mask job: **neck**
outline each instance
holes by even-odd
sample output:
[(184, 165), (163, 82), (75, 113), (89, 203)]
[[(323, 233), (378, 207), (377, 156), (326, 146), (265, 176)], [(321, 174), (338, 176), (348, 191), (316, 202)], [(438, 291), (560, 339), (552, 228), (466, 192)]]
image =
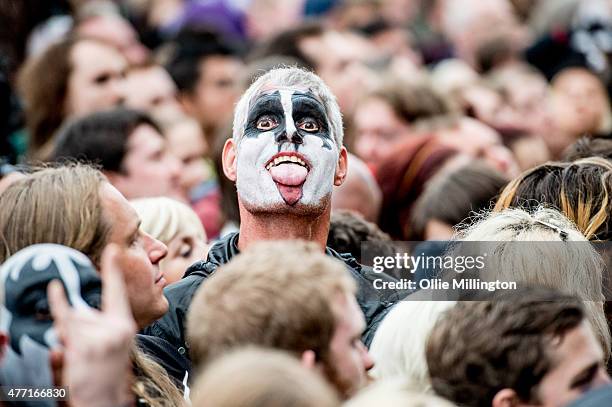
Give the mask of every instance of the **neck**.
[(240, 231), (238, 243), (238, 249), (242, 251), (252, 244), (260, 241), (273, 240), (288, 240), (299, 239), (313, 242), (319, 245), (322, 251), (325, 251), (329, 229), (331, 205), (328, 205), (324, 212), (320, 215), (316, 217), (288, 214), (253, 214), (249, 212), (240, 204)]

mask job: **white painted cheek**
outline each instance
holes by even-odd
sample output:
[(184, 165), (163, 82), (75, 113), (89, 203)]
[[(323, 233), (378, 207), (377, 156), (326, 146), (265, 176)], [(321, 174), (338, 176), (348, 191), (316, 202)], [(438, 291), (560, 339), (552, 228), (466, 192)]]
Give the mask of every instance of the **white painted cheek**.
[(313, 205), (318, 204), (325, 197), (332, 192), (335, 173), (338, 157), (338, 150), (333, 141), (329, 141), (329, 145), (331, 146), (331, 150), (323, 147), (323, 140), (318, 137), (309, 135), (305, 137), (305, 142), (303, 147), (300, 151), (310, 160), (312, 167), (307, 180), (304, 185), (302, 203)]
[(273, 140), (273, 132), (261, 133), (257, 138), (244, 138), (238, 148), (237, 157), (237, 191), (241, 201), (252, 207), (263, 207), (278, 203), (281, 197), (269, 173), (265, 168), (265, 164), (269, 158), (273, 156), (276, 152)]

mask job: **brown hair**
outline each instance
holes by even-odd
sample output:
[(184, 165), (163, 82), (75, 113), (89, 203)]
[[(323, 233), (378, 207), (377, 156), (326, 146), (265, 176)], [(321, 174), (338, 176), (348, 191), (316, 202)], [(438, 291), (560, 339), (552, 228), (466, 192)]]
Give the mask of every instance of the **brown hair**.
[(553, 339), (560, 338), (584, 321), (584, 313), (581, 301), (574, 297), (561, 294), (553, 290), (529, 288), (503, 295), (490, 301), (465, 301), (448, 310), (437, 322), (430, 335), (426, 349), (426, 356), (433, 387), (436, 393), (460, 405), (468, 407), (490, 407), (496, 393), (505, 388), (513, 389), (520, 400), (526, 403), (535, 402), (537, 386), (552, 367), (552, 356), (549, 349)]
[(244, 348), (233, 352), (220, 358), (205, 369), (193, 388), (194, 396), (192, 400), (194, 407), (282, 407), (286, 406), (303, 407), (332, 407), (340, 405), (338, 397), (330, 386), (314, 371), (302, 367), (299, 361), (284, 352), (268, 349)]
[(452, 226), (458, 225), (471, 215), (491, 208), (495, 198), (508, 181), (504, 176), (483, 162), (476, 161), (468, 163), (456, 170), (447, 174), (442, 174), (432, 180), (416, 203), (412, 216), (412, 222), (411, 239), (417, 240), (423, 239), (427, 223), (431, 220), (437, 220)]
[(339, 293), (354, 293), (355, 287), (343, 264), (321, 253), (320, 247), (308, 242), (267, 242), (254, 245), (218, 270), (198, 291), (193, 298), (187, 320), (187, 329), (190, 355), (194, 365), (203, 365), (231, 348), (247, 345), (254, 345), (276, 348), (299, 354), (307, 350), (315, 351), (316, 358), (324, 363), (329, 362), (329, 345), (335, 330), (337, 321), (332, 308), (335, 296)]
[(38, 159), (38, 152), (52, 137), (61, 124), (65, 116), (64, 108), (67, 96), (69, 78), (72, 72), (71, 51), (77, 42), (76, 38), (70, 38), (52, 45), (40, 55), (27, 60), (18, 75), (18, 86), (19, 92), (25, 103), (26, 117), (26, 123), (29, 134), (29, 153)]
[(100, 188), (106, 180), (102, 173), (92, 167), (74, 164), (55, 168), (45, 168), (16, 181), (0, 195), (0, 256), (0, 263), (21, 249), (37, 243), (55, 243), (70, 247), (82, 252), (90, 258), (94, 264), (98, 264), (102, 251), (105, 246), (109, 228), (102, 215), (102, 205), (99, 194)]
[(379, 99), (387, 103), (391, 108), (396, 116), (405, 123), (412, 124), (417, 121), (434, 117), (448, 115), (452, 113), (453, 109), (445, 98), (440, 95), (429, 85), (420, 83), (412, 83), (396, 78), (388, 78), (382, 85), (367, 95), (364, 100), (372, 98)]
[(606, 159), (612, 161), (612, 138), (604, 137), (583, 137), (579, 139), (567, 149), (563, 157), (564, 161), (574, 161), (582, 158), (593, 157), (601, 157)]
[[(38, 243), (55, 243), (70, 247), (84, 253), (97, 266), (106, 243), (110, 227), (103, 217), (103, 209), (99, 191), (106, 178), (95, 168), (80, 164), (72, 164), (59, 167), (41, 169), (12, 184), (0, 197), (0, 260), (0, 264), (13, 254), (26, 247)], [(182, 396), (161, 366), (141, 351), (133, 344), (130, 350), (130, 357), (136, 371), (137, 378), (132, 387), (135, 394), (153, 406), (175, 406), (182, 405)]]
[(528, 170), (509, 183), (501, 193), (494, 210), (499, 211), (511, 207), (522, 207), (532, 210), (543, 204), (554, 208), (560, 211), (575, 224), (588, 240), (612, 240), (612, 220), (610, 215), (612, 211), (612, 163), (603, 158), (597, 157), (591, 157), (571, 162), (550, 162)]

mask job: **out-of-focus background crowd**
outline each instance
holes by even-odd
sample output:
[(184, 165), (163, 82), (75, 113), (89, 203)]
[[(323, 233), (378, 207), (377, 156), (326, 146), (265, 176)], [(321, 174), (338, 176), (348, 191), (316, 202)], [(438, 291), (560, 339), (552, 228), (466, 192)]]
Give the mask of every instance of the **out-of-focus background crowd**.
[[(44, 372), (57, 383), (73, 386), (69, 405), (95, 407), (135, 405), (182, 406), (192, 402), (194, 406), (230, 407), (423, 406), (431, 407), (610, 406), (611, 395), (610, 284), (610, 250), (598, 254), (589, 244), (612, 241), (612, 0), (0, 0), (0, 341), (0, 380), (34, 383)], [(232, 134), (239, 140), (244, 129), (233, 127), (235, 105), (256, 78), (277, 67), (297, 67), (316, 73), (335, 95), (342, 114), (349, 169), (344, 184), (333, 189), (329, 225), (326, 199), (323, 213), (290, 213), (294, 222), (271, 231), (275, 216), (239, 207), (236, 186), (223, 175), (222, 152)], [(360, 265), (364, 241), (380, 255), (394, 257), (396, 240), (419, 242), (419, 253), (442, 256), (451, 240), (489, 241), (500, 256), (482, 279), (519, 281), (522, 290), (496, 301), (419, 301), (385, 301), (369, 301), (372, 280), (381, 276)], [(284, 241), (239, 249), (240, 211), (252, 221), (240, 238)], [(419, 269), (409, 278), (416, 282), (438, 279), (437, 270)], [(309, 243), (291, 241), (303, 224), (314, 230)], [(322, 254), (324, 235), (329, 227), (326, 255)], [(358, 393), (374, 380), (381, 386)], [(333, 116), (326, 125), (340, 125)]]
[(253, 78), (271, 67), (284, 65), (305, 67), (317, 73), (336, 95), (343, 113), (348, 151), (367, 163), (367, 168), (353, 159), (346, 193), (337, 195), (335, 207), (355, 209), (396, 238), (425, 239), (425, 223), (416, 229), (411, 226), (416, 199), (441, 169), (457, 168), (478, 158), (485, 166), (478, 170), (508, 179), (549, 160), (561, 158), (568, 147), (582, 137), (607, 137), (612, 129), (610, 102), (612, 35), (612, 6), (608, 0), (493, 0), (489, 1), (417, 0), (201, 0), (136, 0), (114, 1), (56, 0), (41, 2), (24, 0), (0, 2), (0, 113), (0, 154), (8, 164), (49, 161), (59, 130), (71, 120), (117, 106), (147, 111), (157, 122), (166, 140), (162, 169), (147, 161), (133, 164), (152, 178), (119, 190), (129, 199), (163, 195), (189, 202), (202, 220), (209, 239), (238, 225), (238, 215), (232, 188), (219, 174), (219, 154), (225, 139), (231, 135), (231, 117), (236, 100)]

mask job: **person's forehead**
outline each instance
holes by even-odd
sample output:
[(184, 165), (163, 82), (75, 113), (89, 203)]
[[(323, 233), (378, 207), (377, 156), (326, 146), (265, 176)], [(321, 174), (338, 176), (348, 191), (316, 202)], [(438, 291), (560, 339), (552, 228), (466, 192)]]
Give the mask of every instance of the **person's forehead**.
[(148, 124), (142, 123), (135, 128), (128, 138), (129, 151), (147, 151), (159, 149), (165, 147), (165, 140), (163, 137), (155, 128)]
[(289, 96), (293, 99), (295, 97), (303, 97), (311, 100), (322, 107), (323, 107), (323, 103), (311, 90), (306, 87), (295, 86), (285, 87), (267, 85), (263, 88), (262, 88), (254, 99), (250, 107), (252, 108), (259, 102), (273, 98), (281, 98), (284, 96)]
[(603, 353), (591, 326), (587, 321), (583, 321), (582, 323), (566, 332), (557, 342), (553, 342), (549, 351), (552, 359), (554, 368), (560, 371), (565, 371), (569, 374), (578, 372), (589, 365), (603, 359)]
[(108, 223), (109, 221), (113, 234), (120, 230), (123, 234), (127, 235), (131, 234), (138, 226), (139, 222), (139, 218), (136, 211), (122, 194), (111, 184), (107, 182), (101, 184), (100, 197), (102, 202), (103, 210), (108, 214), (105, 218)]
[(354, 296), (346, 292), (338, 293), (335, 299), (335, 307), (338, 323), (338, 329), (345, 331), (346, 333), (350, 335), (359, 333), (363, 331), (365, 327), (365, 318)]
[(97, 41), (89, 40), (82, 40), (75, 44), (71, 51), (71, 58), (73, 65), (85, 67), (90, 66), (92, 61), (97, 61), (96, 66), (102, 65), (117, 66), (122, 69), (126, 67), (127, 63), (121, 53), (113, 47)]

